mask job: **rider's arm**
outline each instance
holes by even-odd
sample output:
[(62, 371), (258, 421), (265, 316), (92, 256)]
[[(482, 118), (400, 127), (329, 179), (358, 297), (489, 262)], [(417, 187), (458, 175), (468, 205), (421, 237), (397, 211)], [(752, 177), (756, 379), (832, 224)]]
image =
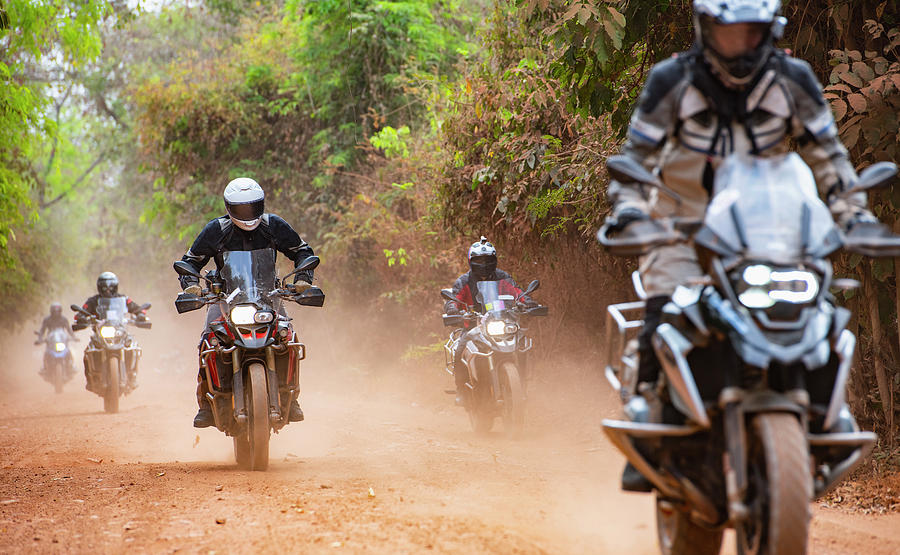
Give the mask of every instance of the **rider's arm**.
[(129, 297), (126, 300), (127, 308), (128, 312), (140, 316), (146, 317), (146, 311), (142, 309), (140, 305), (135, 302)]
[(853, 194), (848, 200), (831, 201), (831, 195), (847, 189), (857, 181), (857, 176), (846, 149), (838, 137), (838, 131), (829, 105), (823, 95), (821, 87), (810, 66), (804, 61), (786, 56), (781, 59), (785, 85), (793, 102), (792, 133), (799, 146), (798, 152), (813, 172), (821, 196), (828, 201), (835, 217), (839, 223), (845, 224), (864, 213), (868, 215), (866, 193)]
[[(671, 58), (655, 65), (649, 73), (630, 122), (625, 142), (620, 153), (635, 160), (651, 171), (658, 165), (660, 152), (670, 137), (674, 134), (678, 119), (678, 102), (686, 76), (685, 64), (677, 58)], [(650, 214), (650, 208), (647, 196), (648, 190), (636, 183), (622, 183), (611, 179), (607, 194), (613, 206), (613, 215), (617, 216), (627, 210), (637, 210), (644, 214)]]
[[(207, 224), (196, 238), (192, 245), (182, 258), (182, 261), (187, 262), (199, 273), (208, 262), (215, 254), (215, 246), (219, 242), (223, 235), (223, 231), (221, 227), (220, 219), (216, 218)], [(190, 276), (179, 276), (179, 280), (183, 290), (192, 285), (199, 285), (199, 281), (196, 277)]]
[[(274, 239), (277, 250), (281, 252), (294, 262), (295, 267), (308, 257), (314, 255), (314, 251), (285, 220), (274, 214), (269, 214), (268, 221), (269, 229)], [(296, 275), (295, 281), (302, 280), (312, 284), (313, 278), (313, 270), (307, 270)]]
[(444, 313), (459, 312), (465, 310), (466, 306), (475, 304), (468, 286), (468, 274), (464, 274), (455, 281), (451, 289), (451, 293), (457, 300), (456, 302), (447, 300), (444, 305)]

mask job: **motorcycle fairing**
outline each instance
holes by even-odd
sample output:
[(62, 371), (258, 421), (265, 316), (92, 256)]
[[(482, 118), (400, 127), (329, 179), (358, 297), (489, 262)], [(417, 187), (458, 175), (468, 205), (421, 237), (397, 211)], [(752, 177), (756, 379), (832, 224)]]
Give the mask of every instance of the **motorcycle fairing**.
[(228, 251), (223, 254), (223, 265), (219, 273), (225, 284), (226, 302), (222, 302), (222, 308), (234, 342), (249, 350), (262, 349), (275, 343), (273, 322), (261, 323), (235, 324), (231, 319), (231, 310), (238, 305), (252, 305), (259, 311), (270, 311), (277, 315), (282, 305), (281, 300), (272, 294), (276, 287), (276, 250), (267, 248), (248, 251)]

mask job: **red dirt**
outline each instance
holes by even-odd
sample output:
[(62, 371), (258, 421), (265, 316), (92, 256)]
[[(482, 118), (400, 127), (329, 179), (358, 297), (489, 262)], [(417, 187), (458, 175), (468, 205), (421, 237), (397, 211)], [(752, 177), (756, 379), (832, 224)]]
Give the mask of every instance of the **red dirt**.
[[(531, 388), (531, 409), (523, 439), (511, 440), (497, 434), (482, 438), (471, 432), (465, 415), (441, 390), (452, 385), (434, 358), (423, 362), (415, 379), (395, 379), (380, 365), (349, 367), (339, 364), (335, 351), (310, 340), (302, 400), (308, 421), (291, 425), (271, 440), (271, 468), (266, 472), (240, 472), (233, 463), (230, 439), (213, 429), (194, 430), (190, 422), (196, 408), (194, 394), (194, 321), (157, 327), (149, 334), (135, 333), (145, 348), (138, 391), (122, 400), (120, 414), (104, 415), (100, 398), (85, 391), (81, 374), (58, 397), (36, 374), (40, 353), (38, 348), (3, 354), (7, 386), (0, 390), (0, 552), (189, 552), (194, 553), (295, 552), (596, 553), (657, 553), (651, 496), (620, 493), (618, 482), (623, 460), (601, 435), (599, 419), (618, 413), (613, 397), (598, 378), (550, 390), (549, 369)], [(900, 553), (900, 515), (864, 515), (816, 506), (812, 530), (812, 553)], [(733, 554), (733, 542), (724, 551)]]

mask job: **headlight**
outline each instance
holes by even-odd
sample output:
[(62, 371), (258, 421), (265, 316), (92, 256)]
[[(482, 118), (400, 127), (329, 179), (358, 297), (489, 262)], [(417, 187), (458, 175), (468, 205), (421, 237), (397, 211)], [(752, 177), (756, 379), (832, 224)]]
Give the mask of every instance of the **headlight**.
[(815, 273), (802, 270), (775, 270), (765, 265), (752, 265), (745, 268), (737, 285), (738, 299), (745, 307), (753, 309), (763, 309), (771, 307), (777, 302), (784, 302), (794, 304), (802, 304), (809, 303), (817, 297), (819, 290), (819, 280)]
[(257, 312), (256, 307), (249, 305), (239, 305), (232, 309), (230, 316), (233, 323), (239, 325), (245, 325), (254, 323), (254, 318)]
[(255, 313), (254, 319), (256, 323), (267, 323), (271, 322), (274, 318), (274, 313), (266, 311), (260, 311)]
[(103, 338), (108, 339), (114, 338), (116, 334), (116, 328), (113, 326), (102, 326), (100, 329), (100, 334)]
[(66, 347), (66, 343), (58, 342), (54, 344), (55, 351), (60, 352), (64, 351)]
[(495, 336), (501, 336), (506, 334), (506, 323), (501, 320), (493, 320), (488, 322), (487, 321), (485, 328), (488, 335)]

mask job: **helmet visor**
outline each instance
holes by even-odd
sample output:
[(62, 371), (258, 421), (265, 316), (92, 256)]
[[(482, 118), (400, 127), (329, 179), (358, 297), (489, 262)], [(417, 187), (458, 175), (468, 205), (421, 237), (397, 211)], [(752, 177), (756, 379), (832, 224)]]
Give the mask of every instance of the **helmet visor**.
[(755, 54), (765, 39), (770, 30), (771, 23), (748, 22), (725, 24), (718, 23), (714, 21), (706, 21), (704, 27), (705, 35), (704, 39), (708, 46), (724, 59), (731, 60)]
[(495, 272), (497, 265), (497, 260), (495, 256), (473, 256), (469, 261), (470, 268), (473, 274), (480, 279), (484, 279), (491, 276)]
[(260, 199), (260, 200), (248, 203), (236, 204), (232, 204), (226, 203), (226, 208), (230, 217), (233, 219), (243, 221), (252, 221), (261, 217), (264, 212), (264, 199)]

